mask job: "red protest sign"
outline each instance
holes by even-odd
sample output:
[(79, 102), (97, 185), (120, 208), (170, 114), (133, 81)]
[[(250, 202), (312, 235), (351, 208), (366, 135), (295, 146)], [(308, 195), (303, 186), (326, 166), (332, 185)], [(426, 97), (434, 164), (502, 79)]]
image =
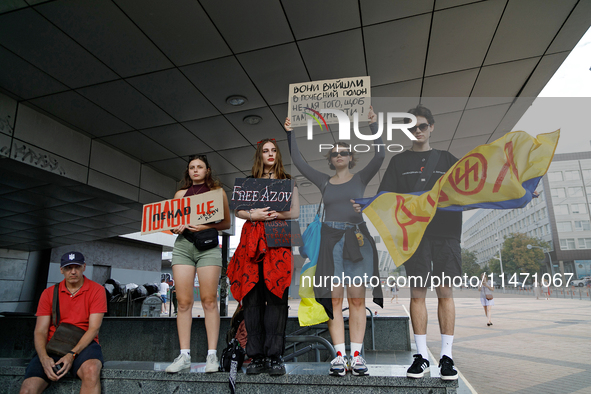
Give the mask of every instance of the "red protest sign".
[(209, 223), (223, 220), (224, 216), (223, 201), (223, 191), (221, 188), (197, 195), (175, 199), (167, 200), (143, 205), (143, 211), (141, 229), (141, 235), (172, 229), (180, 225), (192, 224), (195, 225)]

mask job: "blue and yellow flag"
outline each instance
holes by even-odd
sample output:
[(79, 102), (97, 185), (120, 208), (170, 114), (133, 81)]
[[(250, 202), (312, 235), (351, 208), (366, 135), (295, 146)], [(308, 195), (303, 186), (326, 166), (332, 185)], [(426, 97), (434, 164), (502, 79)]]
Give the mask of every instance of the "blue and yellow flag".
[(479, 146), (463, 157), (438, 180), (433, 189), (418, 195), (383, 192), (372, 198), (355, 200), (365, 206), (363, 210), (378, 231), (396, 265), (400, 266), (412, 256), (417, 248), (428, 225), (434, 216), (437, 209), (461, 211), (478, 208), (499, 209), (510, 209), (523, 207), (531, 201), (534, 192), (541, 178), (547, 171), (552, 160), (559, 138), (559, 131), (539, 135), (535, 138), (522, 131), (509, 133), (492, 143)]

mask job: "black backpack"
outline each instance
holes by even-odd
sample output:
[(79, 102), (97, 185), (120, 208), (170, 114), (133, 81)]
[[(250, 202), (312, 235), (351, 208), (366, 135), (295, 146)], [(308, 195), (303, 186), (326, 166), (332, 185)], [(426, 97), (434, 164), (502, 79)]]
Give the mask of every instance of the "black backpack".
[(230, 372), (232, 362), (236, 360), (236, 370), (240, 370), (242, 366), (245, 356), (245, 350), (241, 346), (239, 342), (235, 337), (228, 344), (228, 345), (222, 352), (220, 362), (220, 371)]

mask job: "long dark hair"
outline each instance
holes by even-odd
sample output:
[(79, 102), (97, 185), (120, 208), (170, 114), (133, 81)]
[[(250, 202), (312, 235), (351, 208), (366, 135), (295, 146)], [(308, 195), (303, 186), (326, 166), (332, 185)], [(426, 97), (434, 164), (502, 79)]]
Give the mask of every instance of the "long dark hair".
[(258, 142), (254, 158), (254, 163), (252, 168), (251, 173), (254, 178), (259, 178), (263, 177), (264, 173), (264, 166), (263, 162), (262, 155), (263, 146), (268, 142), (273, 143), (276, 149), (276, 159), (270, 171), (272, 171), (277, 179), (291, 179), (291, 175), (286, 173), (282, 162), (282, 158), (280, 150), (275, 140), (276, 139), (264, 139)]
[(221, 187), (221, 183), (213, 174), (206, 155), (202, 154), (189, 156), (187, 166), (184, 172), (183, 178), (180, 182), (180, 190), (187, 189), (193, 185), (193, 182), (189, 174), (189, 167), (190, 163), (194, 160), (201, 160), (206, 165), (206, 169), (209, 170), (206, 175), (204, 182), (211, 190), (216, 189)]

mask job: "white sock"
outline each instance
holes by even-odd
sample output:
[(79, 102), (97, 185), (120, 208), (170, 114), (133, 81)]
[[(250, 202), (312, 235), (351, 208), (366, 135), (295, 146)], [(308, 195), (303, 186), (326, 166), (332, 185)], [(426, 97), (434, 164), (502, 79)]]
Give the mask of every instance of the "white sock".
[(345, 343), (340, 343), (342, 344), (338, 344), (334, 345), (335, 350), (338, 354), (339, 351), (343, 357), (346, 355), (346, 350)]
[(362, 346), (364, 344), (360, 343), (355, 343), (351, 342), (351, 356), (355, 356), (355, 352), (359, 352), (359, 354), (361, 354)]
[(449, 335), (441, 334), (442, 342), (441, 348), (440, 359), (445, 355), (449, 357), (450, 358), (452, 358), (452, 348), (454, 336), (453, 335)]
[(180, 353), (183, 354), (185, 354), (190, 357), (190, 349), (181, 349)]
[(207, 354), (208, 356), (212, 354), (217, 355), (217, 350), (215, 349), (208, 349), (208, 353)]
[(421, 354), (421, 355), (425, 360), (429, 360), (426, 339), (426, 334), (422, 335), (420, 335), (414, 334), (415, 343), (417, 347), (417, 353)]

